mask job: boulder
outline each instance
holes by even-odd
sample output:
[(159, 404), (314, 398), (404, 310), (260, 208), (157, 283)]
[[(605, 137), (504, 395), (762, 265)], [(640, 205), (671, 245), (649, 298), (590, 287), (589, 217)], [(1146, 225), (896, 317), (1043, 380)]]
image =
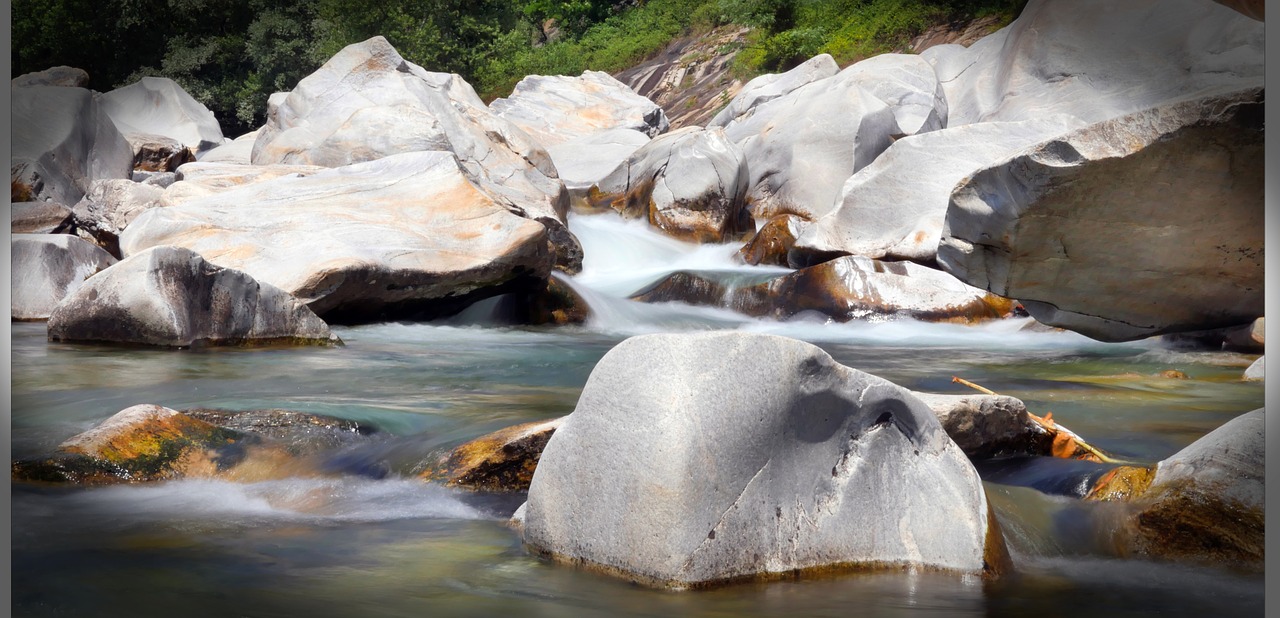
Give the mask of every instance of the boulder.
[(11, 89), (11, 125), (13, 129), (11, 145), (11, 202), (52, 201), (65, 205), (73, 205), (81, 199), (94, 179), (129, 178), (132, 167), (133, 153), (128, 143), (95, 100), (91, 92), (82, 88), (45, 86)]
[(1265, 348), (1265, 317), (1259, 317), (1248, 325), (1226, 330), (1223, 335), (1222, 347), (1227, 350), (1251, 353), (1262, 353)]
[(1265, 412), (1259, 409), (1232, 420), (1157, 465), (1154, 474), (1145, 488), (1139, 482), (1129, 496), (1123, 524), (1114, 531), (1116, 543), (1123, 553), (1163, 559), (1212, 564), (1245, 570), (1262, 571), (1264, 556), (1264, 517)]
[(59, 234), (67, 232), (70, 228), (72, 223), (72, 210), (58, 202), (47, 201), (11, 203), (11, 234)]
[(764, 219), (781, 214), (794, 214), (811, 221), (831, 210), (846, 179), (872, 162), (900, 135), (940, 128), (946, 117), (945, 105), (931, 67), (916, 55), (888, 54), (856, 63), (834, 76), (808, 83), (785, 95), (756, 106), (754, 113), (725, 127), (726, 136), (742, 148), (751, 176), (750, 206), (754, 217)]
[(1223, 92), (1262, 86), (1264, 25), (1222, 6), (1202, 0), (1135, 0), (1119, 3), (1108, 0), (1082, 0), (1075, 2), (1031, 0), (1012, 24), (966, 48), (956, 45), (941, 45), (926, 50), (920, 55), (933, 65), (946, 93), (950, 127), (978, 122), (1031, 120), (1064, 112), (1090, 124), (1170, 102), (1194, 93)]
[(697, 274), (685, 271), (678, 271), (628, 297), (632, 300), (645, 303), (657, 303), (676, 302), (698, 306), (727, 307), (730, 303), (730, 287), (722, 282)]
[(1013, 311), (1013, 302), (967, 285), (944, 272), (909, 262), (883, 262), (859, 256), (846, 256), (793, 272), (768, 282), (733, 290), (729, 300), (731, 307), (749, 315), (788, 319), (802, 313), (813, 312), (838, 322), (854, 320), (879, 320), (904, 317), (919, 320), (969, 323), (1006, 317)]
[(296, 296), (325, 320), (352, 323), (450, 315), (476, 300), (537, 285), (548, 277), (552, 261), (545, 226), (513, 214), (466, 178), (453, 155), (443, 152), (415, 152), (389, 156), (375, 161), (320, 171), (304, 176), (287, 175), (149, 211), (133, 222), (121, 238), (121, 248), (127, 256), (161, 244), (183, 246), (222, 266), (237, 269)]
[(136, 182), (149, 186), (166, 189), (177, 181), (177, 174), (174, 172), (152, 172), (135, 170), (131, 175), (131, 179)]
[(164, 190), (157, 187), (122, 179), (94, 181), (85, 197), (73, 207), (73, 218), (77, 234), (97, 244), (117, 258), (122, 257), (119, 246), (119, 237), (125, 228), (145, 210), (159, 206)]
[(248, 165), (199, 161), (183, 165), (176, 174), (177, 181), (165, 189), (160, 201), (161, 206), (170, 207), (235, 188), (282, 177), (303, 177), (329, 168), (306, 165)]
[(994, 395), (960, 395), (914, 392), (913, 394), (931, 409), (948, 435), (971, 459), (986, 459), (1014, 455), (1051, 455), (1054, 436), (1032, 420), (1024, 403), (1013, 397)]
[(1020, 301), (1036, 320), (1107, 341), (1131, 340), (1168, 332), (1200, 330), (1247, 323), (1263, 313), (1263, 93), (1256, 89), (1165, 105), (1090, 126), (1048, 141), (973, 174), (952, 191), (937, 260), (949, 272), (968, 283)]
[(783, 73), (760, 75), (747, 82), (733, 99), (707, 123), (707, 127), (727, 127), (730, 123), (743, 121), (762, 104), (790, 93), (804, 85), (836, 75), (841, 69), (830, 54), (820, 54)]
[(255, 130), (217, 147), (200, 153), (198, 161), (206, 163), (230, 163), (244, 165), (252, 165), (251, 157), (253, 148), (259, 132)]
[(669, 123), (661, 107), (639, 94), (607, 73), (587, 70), (577, 77), (529, 75), (521, 80), (508, 97), (495, 99), (488, 107), (491, 111), (514, 124), (545, 147), (550, 147), (612, 129), (631, 129), (652, 138), (666, 131)]
[[(248, 482), (283, 477), (283, 465), (292, 458), (282, 449), (253, 435), (216, 426), (162, 406), (143, 404), (122, 410), (97, 426), (62, 443), (56, 456), (45, 460), (17, 461), (12, 466), (13, 481), (65, 484), (101, 485), (160, 481), (182, 478), (217, 478)], [(300, 470), (288, 470), (288, 475), (298, 475)]]
[(736, 255), (745, 263), (752, 265), (767, 265), (790, 266), (788, 255), (795, 246), (797, 238), (802, 235), (802, 231), (808, 223), (795, 215), (778, 215), (765, 222), (751, 239), (746, 242)]
[(1247, 381), (1261, 381), (1265, 380), (1265, 356), (1260, 356), (1247, 368), (1243, 375), (1243, 379)]
[(251, 158), (253, 164), (301, 164), (337, 167), (372, 161), (398, 153), (436, 151), (453, 152), (467, 177), (509, 211), (547, 225), (561, 268), (572, 273), (581, 267), (571, 259), (581, 248), (564, 226), (569, 197), (546, 150), (513, 123), (491, 112), (471, 87), (459, 75), (429, 72), (405, 59), (381, 36), (345, 47), (318, 70), (300, 81), (295, 89), (269, 107), (268, 119), (256, 138)]
[(47, 320), (58, 305), (82, 286), (87, 279), (118, 261), (102, 249), (76, 236), (65, 234), (30, 234), (14, 233), (11, 240), (11, 315), (14, 320)]
[(534, 288), (526, 292), (504, 295), (498, 303), (494, 311), (495, 320), (501, 325), (578, 325), (586, 323), (591, 314), (591, 309), (587, 301), (557, 274), (553, 272), (544, 286)]
[(649, 143), (650, 137), (636, 130), (623, 128), (602, 131), (566, 141), (546, 148), (552, 159), (570, 195), (579, 205), (584, 204), (589, 188), (600, 182), (642, 147)]
[(197, 345), (235, 345), (284, 342), (302, 344), (340, 344), (327, 325), (297, 300), (272, 285), (258, 282), (243, 272), (213, 265), (194, 252), (180, 247), (162, 246), (134, 254), (88, 281), (59, 304), (48, 320), (48, 335), (51, 340), (81, 342), (90, 341), (182, 347)]
[(88, 88), (89, 82), (89, 75), (85, 70), (66, 66), (56, 66), (42, 71), (27, 73), (11, 79), (11, 88), (41, 86)]
[(669, 236), (696, 242), (724, 242), (754, 232), (754, 223), (745, 203), (749, 174), (742, 152), (725, 137), (724, 130), (687, 127), (654, 139), (630, 156), (612, 172), (588, 191), (588, 201), (593, 208), (611, 208), (629, 218), (646, 218), (651, 225)]
[(145, 77), (132, 84), (98, 96), (102, 108), (124, 135), (134, 134), (170, 138), (197, 153), (223, 144), (224, 138), (216, 118), (211, 111), (195, 99), (173, 80), (161, 77)]
[(935, 259), (952, 190), (958, 183), (977, 171), (995, 163), (1005, 161), (1022, 150), (1063, 134), (1080, 125), (1068, 116), (1019, 122), (994, 122), (960, 126), (909, 136), (898, 140), (873, 162), (849, 178), (844, 184), (832, 210), (809, 225), (795, 241), (791, 262), (796, 265), (817, 263), (834, 255), (859, 255), (880, 259), (907, 259), (927, 263)]
[(291, 455), (302, 456), (324, 452), (351, 445), (378, 433), (377, 428), (356, 421), (283, 409), (235, 410), (207, 408), (193, 408), (180, 411), (184, 415), (224, 429), (262, 437), (284, 449)]
[(182, 164), (195, 161), (194, 155), (190, 149), (182, 143), (171, 137), (150, 134), (126, 133), (125, 137), (134, 152), (134, 170), (152, 172), (174, 172)]
[(527, 490), (544, 448), (550, 438), (563, 422), (565, 416), (551, 420), (526, 423), (502, 429), (457, 446), (420, 474), (423, 479), (442, 482), (448, 486), (493, 491), (523, 491)]
[(529, 488), (527, 504), (517, 512), (524, 543), (535, 552), (651, 585), (684, 588), (741, 579), (870, 567), (925, 567), (969, 573), (995, 572), (1008, 565), (1003, 540), (976, 471), (924, 404), (906, 390), (874, 376), (838, 364), (819, 348), (797, 340), (738, 332), (634, 336), (615, 347), (595, 366), (576, 407), (546, 445)]

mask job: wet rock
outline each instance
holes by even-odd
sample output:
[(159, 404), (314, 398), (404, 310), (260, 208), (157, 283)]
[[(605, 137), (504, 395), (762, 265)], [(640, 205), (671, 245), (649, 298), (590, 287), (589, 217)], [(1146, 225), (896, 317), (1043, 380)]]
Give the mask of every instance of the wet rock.
[(1168, 332), (1205, 329), (1246, 323), (1263, 313), (1263, 168), (1262, 91), (1251, 90), (1159, 107), (1084, 128), (1049, 141), (974, 174), (954, 189), (938, 253), (939, 264), (963, 281), (1003, 296), (1018, 298), (1035, 319), (1106, 341), (1131, 340)]
[(263, 437), (282, 447), (295, 457), (331, 450), (348, 445), (364, 437), (379, 433), (375, 427), (350, 420), (283, 409), (235, 410), (204, 408), (183, 409), (182, 414), (224, 429)]
[(1092, 124), (1179, 100), (1193, 93), (1227, 92), (1262, 86), (1264, 70), (1264, 25), (1216, 4), (1199, 0), (1140, 0), (1118, 4), (1108, 0), (1082, 0), (1075, 2), (1031, 0), (1012, 24), (966, 48), (958, 45), (941, 45), (926, 50), (920, 55), (933, 65), (946, 93), (951, 127), (978, 122), (1033, 120), (1062, 113)]
[(639, 149), (588, 192), (588, 200), (594, 208), (611, 208), (629, 218), (646, 218), (651, 225), (669, 236), (696, 242), (724, 242), (754, 231), (754, 224), (745, 202), (749, 176), (742, 152), (728, 140), (722, 130), (688, 127), (658, 137)]
[(11, 315), (14, 320), (47, 320), (58, 305), (82, 286), (85, 280), (115, 263), (116, 259), (100, 248), (75, 236), (64, 234), (13, 234), (11, 241), (12, 292)]
[(793, 272), (766, 283), (734, 290), (730, 301), (733, 308), (750, 315), (787, 319), (803, 312), (815, 312), (836, 321), (906, 317), (924, 321), (950, 321), (968, 323), (1007, 317), (1012, 310), (1013, 301), (967, 285), (944, 272), (909, 262), (883, 262), (857, 256), (846, 256)]
[(1229, 329), (1224, 333), (1222, 347), (1226, 350), (1249, 353), (1262, 353), (1265, 348), (1265, 318), (1259, 317), (1250, 324), (1246, 326)]
[(557, 275), (553, 274), (543, 286), (526, 292), (510, 294), (502, 297), (495, 310), (496, 319), (501, 323), (519, 325), (533, 325), (537, 326), (550, 325), (578, 325), (586, 323), (591, 314), (591, 309), (587, 301)]
[(546, 147), (552, 146), (612, 129), (628, 129), (640, 132), (651, 138), (665, 132), (670, 126), (662, 107), (637, 94), (626, 85), (606, 73), (586, 70), (578, 77), (530, 75), (522, 79), (508, 97), (495, 99), (488, 107), (497, 115), (510, 121)]
[(133, 155), (131, 148), (88, 89), (67, 87), (34, 86), (11, 89), (11, 117), (13, 132), (11, 146), (11, 202), (52, 201), (66, 205), (75, 204), (81, 199), (93, 180), (130, 177)]
[(649, 143), (650, 138), (643, 133), (630, 129), (612, 129), (569, 140), (546, 148), (555, 164), (561, 179), (577, 205), (584, 205), (589, 189), (600, 182), (642, 147)]
[(732, 122), (741, 122), (754, 112), (757, 106), (790, 93), (804, 85), (836, 75), (841, 70), (830, 54), (820, 54), (783, 73), (760, 75), (747, 82), (728, 104), (707, 123), (708, 127), (726, 127)]
[(729, 288), (722, 283), (690, 272), (678, 271), (633, 295), (629, 299), (640, 302), (649, 303), (678, 302), (693, 305), (726, 307), (729, 302)]
[(89, 76), (85, 70), (66, 66), (56, 66), (42, 71), (27, 73), (11, 79), (11, 88), (39, 86), (65, 87), (88, 88)]
[(1031, 418), (1024, 403), (1014, 397), (985, 395), (952, 395), (915, 392), (915, 396), (925, 403), (937, 417), (949, 437), (972, 459), (985, 459), (1013, 455), (1050, 455), (1053, 436)]
[[(564, 229), (562, 235), (549, 228), (564, 226), (569, 197), (545, 148), (514, 124), (490, 111), (472, 88), (459, 75), (429, 72), (405, 59), (381, 36), (344, 48), (269, 109), (268, 120), (256, 138), (251, 159), (254, 164), (300, 164), (339, 167), (372, 161), (396, 154), (433, 151), (454, 153), (466, 178), (512, 213), (547, 224), (550, 234), (561, 241), (555, 253), (564, 259), (573, 256), (576, 239)], [(560, 262), (559, 267), (573, 273), (581, 264)]]
[(153, 405), (137, 405), (121, 411), (92, 429), (69, 439), (60, 445), (58, 454), (49, 459), (17, 462), (12, 465), (12, 479), (19, 482), (64, 483), (96, 485), (147, 482), (187, 478), (219, 478), (242, 481), (262, 480), (282, 471), (282, 466), (291, 459), (284, 451), (252, 435), (216, 426), (161, 406)]
[(134, 170), (154, 172), (173, 172), (183, 164), (195, 161), (195, 157), (192, 151), (185, 145), (171, 137), (148, 134), (128, 133), (124, 135), (134, 152)]
[(146, 212), (132, 223), (121, 238), (121, 247), (127, 256), (158, 245), (177, 245), (196, 251), (214, 263), (240, 271), (295, 296), (326, 320), (347, 323), (438, 317), (452, 314), (474, 301), (533, 286), (545, 280), (553, 265), (545, 225), (514, 215), (469, 181), (452, 155), (442, 152), (418, 152), (393, 155), (371, 162), (320, 171), (304, 177), (286, 175)]
[(51, 201), (11, 203), (11, 234), (59, 234), (69, 232), (72, 221), (72, 212), (67, 206)]
[(1245, 570), (1262, 570), (1264, 555), (1264, 467), (1265, 461), (1264, 410), (1259, 409), (1232, 420), (1157, 465), (1154, 476), (1144, 491), (1138, 483), (1128, 498), (1130, 507), (1124, 524), (1115, 533), (1116, 542), (1123, 552), (1158, 558), (1214, 564)]
[(122, 257), (119, 246), (119, 237), (123, 230), (144, 211), (160, 206), (164, 189), (124, 179), (94, 181), (84, 198), (73, 207), (73, 216), (76, 232), (80, 236), (97, 244), (117, 258)]
[(56, 307), (48, 321), (48, 337), (56, 341), (93, 341), (183, 347), (195, 345), (238, 345), (260, 343), (328, 344), (339, 343), (326, 324), (300, 302), (274, 286), (256, 281), (246, 273), (212, 264), (190, 250), (178, 247), (162, 246), (131, 255), (83, 284)]
[(805, 220), (793, 215), (781, 215), (771, 218), (763, 224), (757, 232), (736, 254), (743, 262), (753, 265), (767, 265), (790, 266), (788, 255), (795, 245), (797, 238), (806, 224)]
[(997, 570), (1007, 563), (1003, 541), (976, 471), (921, 401), (888, 381), (839, 365), (814, 345), (778, 337), (734, 332), (633, 337), (616, 346), (596, 365), (575, 408), (545, 446), (520, 516), (524, 543), (533, 551), (651, 585), (686, 588), (733, 580), (852, 568), (916, 566), (972, 573)]
[(548, 421), (532, 422), (509, 427), (480, 437), (456, 447), (419, 476), (425, 479), (443, 482), (449, 486), (492, 491), (522, 491), (527, 490), (546, 444), (563, 422), (565, 416)]
[(1247, 381), (1261, 381), (1265, 380), (1265, 356), (1261, 356), (1251, 364), (1246, 370), (1243, 375), (1243, 379)]
[(848, 179), (840, 190), (833, 209), (815, 221), (796, 240), (792, 263), (814, 263), (831, 254), (859, 255), (879, 259), (907, 259), (928, 263), (935, 259), (952, 191), (959, 182), (985, 167), (1007, 160), (1024, 149), (1065, 133), (1080, 124), (1067, 116), (1020, 122), (998, 122), (959, 126), (905, 137), (896, 141), (873, 162)]
[(140, 136), (133, 139), (141, 145), (150, 135), (168, 138), (195, 152), (205, 151), (222, 144), (225, 138), (212, 112), (196, 100), (171, 79), (160, 77), (145, 77), (136, 82), (100, 95), (99, 100), (105, 113), (110, 117), (122, 134)]

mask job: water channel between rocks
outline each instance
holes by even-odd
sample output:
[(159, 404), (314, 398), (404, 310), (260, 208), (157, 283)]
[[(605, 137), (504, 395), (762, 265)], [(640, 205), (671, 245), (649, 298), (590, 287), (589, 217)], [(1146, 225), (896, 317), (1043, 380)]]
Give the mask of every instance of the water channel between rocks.
[[(383, 433), (328, 454), (338, 476), (240, 484), (191, 480), (152, 485), (86, 489), (13, 488), (13, 557), (14, 615), (254, 616), (629, 615), (764, 616), (914, 615), (924, 610), (940, 615), (1261, 615), (1264, 586), (1260, 575), (1120, 558), (1099, 541), (1090, 504), (1037, 491), (1078, 463), (980, 466), (1015, 559), (1018, 573), (994, 582), (927, 572), (885, 572), (674, 593), (644, 589), (615, 579), (541, 561), (527, 553), (504, 522), (524, 497), (464, 493), (414, 479), (413, 471), (443, 449), (501, 427), (570, 413), (593, 366), (611, 347), (632, 334), (746, 328), (815, 342), (845, 364), (919, 391), (968, 392), (950, 380), (957, 375), (1017, 398), (1116, 455), (1145, 463), (1159, 461), (1241, 413), (1263, 406), (1263, 386), (1238, 380), (1252, 355), (1169, 350), (1151, 342), (1106, 345), (1072, 333), (1024, 331), (1025, 319), (973, 327), (900, 321), (839, 324), (757, 321), (725, 310), (628, 302), (624, 297), (676, 270), (711, 271), (756, 280), (785, 271), (734, 266), (731, 245), (692, 247), (611, 217), (573, 217), (571, 227), (585, 246), (584, 272), (569, 282), (593, 305), (594, 317), (584, 327), (504, 328), (486, 326), (485, 302), (442, 324), (386, 324), (335, 328), (345, 347), (167, 350), (48, 343), (43, 324), (13, 323), (12, 442), (14, 459), (47, 454), (63, 440), (136, 403), (154, 403), (172, 408), (291, 409), (368, 422)], [(1156, 377), (1167, 368), (1185, 372), (1187, 381)]]

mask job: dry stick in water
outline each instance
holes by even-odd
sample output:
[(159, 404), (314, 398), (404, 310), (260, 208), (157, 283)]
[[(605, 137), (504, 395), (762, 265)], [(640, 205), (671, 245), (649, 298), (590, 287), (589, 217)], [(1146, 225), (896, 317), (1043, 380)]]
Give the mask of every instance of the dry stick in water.
[[(1043, 418), (1028, 411), (1029, 418), (1054, 437), (1052, 445), (1052, 455), (1056, 457), (1088, 460), (1112, 464), (1127, 464), (1134, 463), (1115, 458), (1090, 445), (1074, 432), (1052, 420), (1052, 412), (1048, 412)], [(988, 395), (999, 396), (996, 392), (964, 379), (953, 376), (952, 381), (969, 387)]]

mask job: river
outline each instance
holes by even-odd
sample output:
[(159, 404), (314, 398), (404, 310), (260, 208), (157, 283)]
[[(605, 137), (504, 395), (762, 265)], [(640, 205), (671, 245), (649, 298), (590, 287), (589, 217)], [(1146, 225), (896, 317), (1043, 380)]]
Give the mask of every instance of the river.
[[(651, 590), (531, 557), (505, 522), (524, 497), (463, 493), (412, 478), (423, 462), (454, 444), (506, 426), (570, 413), (595, 362), (625, 337), (648, 332), (743, 329), (795, 337), (819, 345), (841, 362), (916, 390), (966, 393), (950, 379), (957, 375), (1026, 402), (1112, 454), (1148, 464), (1168, 456), (1228, 420), (1263, 405), (1263, 385), (1238, 380), (1253, 355), (1173, 350), (1151, 341), (1109, 345), (1067, 332), (1025, 330), (1025, 318), (972, 326), (893, 321), (836, 324), (762, 321), (715, 309), (633, 303), (624, 297), (675, 270), (711, 271), (763, 279), (785, 270), (735, 266), (730, 245), (696, 247), (664, 238), (610, 216), (574, 217), (569, 224), (585, 245), (584, 272), (568, 281), (587, 298), (596, 313), (585, 326), (549, 328), (494, 327), (483, 303), (446, 322), (336, 327), (343, 347), (167, 350), (49, 343), (42, 324), (13, 323), (12, 444), (14, 458), (37, 457), (127, 406), (148, 402), (172, 408), (291, 409), (362, 421), (382, 432), (328, 454), (337, 476), (239, 484), (205, 480), (87, 489), (14, 486), (12, 542), (14, 616), (441, 616), (464, 615), (614, 616), (1081, 615), (1262, 615), (1262, 575), (1121, 558), (1098, 540), (1096, 506), (1044, 491), (1092, 463), (1041, 461), (979, 467), (1016, 562), (1017, 573), (997, 581), (927, 572), (869, 573), (676, 593)], [(1156, 376), (1166, 368), (1185, 372), (1187, 381)]]

